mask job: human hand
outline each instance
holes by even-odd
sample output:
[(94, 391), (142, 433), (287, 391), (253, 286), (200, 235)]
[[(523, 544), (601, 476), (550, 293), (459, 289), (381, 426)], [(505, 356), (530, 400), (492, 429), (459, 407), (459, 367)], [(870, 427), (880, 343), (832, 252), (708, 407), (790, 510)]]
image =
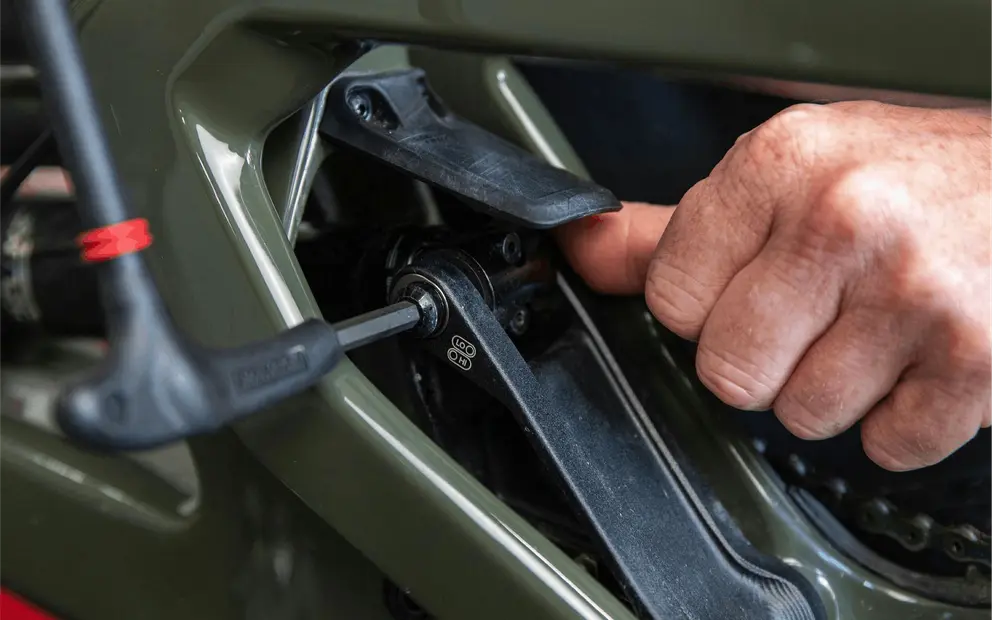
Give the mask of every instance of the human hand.
[(866, 455), (887, 470), (909, 470), (939, 462), (992, 422), (992, 262), (990, 163), (992, 122), (987, 111), (923, 110), (860, 101), (824, 105), (799, 105), (788, 109), (741, 137), (707, 178), (693, 187), (675, 209), (628, 203), (620, 212), (575, 222), (558, 230), (560, 244), (576, 271), (600, 293), (631, 294), (644, 290), (649, 309), (668, 329), (698, 343), (696, 366), (700, 380), (724, 402), (742, 409), (772, 409), (784, 425), (799, 438), (820, 439), (835, 435), (864, 418), (860, 431)]

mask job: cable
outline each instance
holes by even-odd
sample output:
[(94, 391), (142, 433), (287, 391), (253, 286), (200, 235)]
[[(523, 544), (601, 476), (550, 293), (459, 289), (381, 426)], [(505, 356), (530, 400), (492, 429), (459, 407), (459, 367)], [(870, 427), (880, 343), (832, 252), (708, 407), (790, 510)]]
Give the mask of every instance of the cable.
[(14, 196), (18, 189), (29, 175), (44, 159), (48, 155), (53, 144), (51, 128), (46, 128), (17, 159), (9, 168), (7, 174), (0, 183), (0, 206), (6, 206)]

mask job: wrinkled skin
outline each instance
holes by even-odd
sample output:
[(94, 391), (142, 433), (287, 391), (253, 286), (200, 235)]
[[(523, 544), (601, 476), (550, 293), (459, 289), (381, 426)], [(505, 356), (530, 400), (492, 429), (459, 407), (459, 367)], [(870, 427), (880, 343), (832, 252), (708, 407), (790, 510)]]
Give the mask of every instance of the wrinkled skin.
[(711, 174), (688, 191), (676, 209), (629, 203), (621, 212), (573, 223), (559, 231), (559, 241), (574, 267), (596, 291), (617, 294), (644, 292), (650, 310), (671, 331), (698, 342), (697, 369), (701, 381), (725, 403), (747, 410), (771, 408), (790, 431), (803, 439), (833, 437), (863, 418), (861, 431), (865, 453), (886, 470), (909, 470), (938, 462), (972, 438), (992, 418), (992, 308), (990, 151), (992, 124), (987, 110), (923, 110), (864, 101), (791, 107), (740, 138)]

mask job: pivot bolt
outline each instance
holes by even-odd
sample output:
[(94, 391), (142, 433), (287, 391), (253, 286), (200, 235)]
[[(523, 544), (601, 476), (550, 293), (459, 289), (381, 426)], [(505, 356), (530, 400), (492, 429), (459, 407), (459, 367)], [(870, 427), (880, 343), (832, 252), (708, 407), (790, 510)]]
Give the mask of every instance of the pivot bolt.
[(417, 306), (420, 314), (420, 320), (411, 332), (417, 336), (423, 338), (434, 336), (443, 330), (447, 322), (447, 304), (442, 292), (433, 282), (418, 274), (408, 274), (399, 278), (394, 287), (390, 298), (393, 303), (397, 301), (409, 301)]

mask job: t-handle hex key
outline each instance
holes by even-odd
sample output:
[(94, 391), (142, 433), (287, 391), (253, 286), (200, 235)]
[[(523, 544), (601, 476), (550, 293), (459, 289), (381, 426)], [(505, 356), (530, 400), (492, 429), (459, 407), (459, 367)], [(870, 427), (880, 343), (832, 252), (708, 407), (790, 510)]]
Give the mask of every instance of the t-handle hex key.
[(80, 237), (84, 257), (98, 272), (110, 346), (108, 356), (98, 368), (66, 388), (58, 399), (56, 416), (67, 437), (95, 447), (113, 450), (145, 449), (216, 429), (312, 386), (338, 363), (345, 351), (419, 325), (421, 305), (406, 301), (334, 326), (314, 318), (266, 340), (231, 349), (208, 349), (188, 340), (176, 327), (161, 298), (141, 251), (152, 243), (147, 221), (134, 215), (122, 190), (83, 64), (74, 26), (65, 0), (34, 0), (17, 5), (59, 147), (75, 183), (81, 219), (89, 230)]

